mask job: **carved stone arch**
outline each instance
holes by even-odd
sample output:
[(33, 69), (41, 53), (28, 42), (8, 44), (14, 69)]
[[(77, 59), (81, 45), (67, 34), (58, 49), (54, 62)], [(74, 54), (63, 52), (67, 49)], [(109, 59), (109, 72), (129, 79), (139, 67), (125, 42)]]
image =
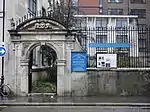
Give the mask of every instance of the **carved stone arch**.
[(16, 31), (25, 31), (28, 30), (26, 31), (31, 30), (35, 29), (33, 30), (37, 29), (35, 28), (40, 29), (40, 26), (43, 26), (44, 23), (45, 27), (43, 28), (48, 29), (52, 30), (50, 29), (58, 30), (66, 30), (65, 26), (58, 22), (58, 21), (47, 18), (33, 18), (31, 19), (30, 19), (20, 24), (16, 27)]
[[(25, 56), (24, 54), (25, 58), (24, 56), (25, 59), (29, 59), (30, 54), (32, 50), (38, 46), (41, 46), (41, 43), (33, 43), (28, 46), (28, 47), (25, 51)], [(50, 42), (44, 44), (46, 45), (53, 49), (56, 53), (58, 59), (62, 58), (61, 57), (59, 48), (57, 46)]]
[[(20, 77), (17, 79), (20, 79), (20, 83), (17, 84), (20, 89), (21, 90), (16, 90), (18, 95), (27, 95), (29, 92), (29, 76), (31, 64), (29, 62), (33, 60), (30, 60), (30, 55), (31, 51), (37, 47), (42, 45), (46, 45), (53, 49), (55, 51), (57, 58), (57, 80), (58, 78), (57, 85), (57, 95), (59, 95), (63, 96), (64, 94), (65, 89), (70, 91), (71, 89), (66, 88), (69, 82), (67, 84), (65, 78), (67, 61), (68, 57), (67, 58), (67, 53), (69, 54), (70, 51), (66, 51), (66, 43), (67, 45), (66, 39), (67, 41), (66, 37), (67, 31), (63, 25), (56, 21), (48, 19), (49, 18), (34, 18), (36, 19), (29, 20), (21, 24), (15, 29), (9, 30), (11, 37), (11, 41), (19, 46), (19, 47), (15, 54), (15, 55), (20, 58), (13, 59), (17, 62), (21, 64), (12, 63), (15, 64), (12, 66), (16, 67), (13, 73), (15, 76)], [(39, 26), (38, 27), (36, 25), (40, 25), (43, 24), (44, 21), (44, 24), (48, 26), (48, 28), (39, 28)], [(12, 71), (9, 72), (12, 74)], [(15, 80), (15, 77), (12, 79)], [(19, 71), (18, 73), (15, 71)], [(15, 83), (14, 86), (15, 88)]]

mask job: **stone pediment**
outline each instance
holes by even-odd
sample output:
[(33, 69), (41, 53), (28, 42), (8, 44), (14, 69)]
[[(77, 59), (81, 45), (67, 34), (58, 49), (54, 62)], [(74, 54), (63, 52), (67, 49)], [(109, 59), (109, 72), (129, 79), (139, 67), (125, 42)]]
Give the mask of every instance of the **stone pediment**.
[(31, 24), (33, 25), (29, 27), (25, 30), (57, 30), (61, 29), (61, 28), (48, 22), (37, 22), (33, 24)]
[(63, 30), (66, 28), (64, 26), (59, 23), (55, 21), (49, 20), (33, 20), (35, 21), (30, 21), (25, 23), (25, 24), (18, 26), (17, 31), (24, 31), (22, 32), (26, 31), (24, 32), (29, 31), (40, 31), (45, 32), (43, 31), (57, 30)]

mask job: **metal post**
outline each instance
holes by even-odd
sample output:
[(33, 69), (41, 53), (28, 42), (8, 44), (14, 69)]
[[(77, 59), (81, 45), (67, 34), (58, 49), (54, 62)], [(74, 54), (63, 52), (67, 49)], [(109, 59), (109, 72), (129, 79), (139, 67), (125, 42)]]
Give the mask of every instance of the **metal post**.
[[(5, 0), (3, 0), (3, 25), (2, 38), (2, 42), (4, 42), (5, 30)], [(4, 82), (4, 57), (2, 57), (2, 71), (1, 80), (1, 84), (5, 83)]]

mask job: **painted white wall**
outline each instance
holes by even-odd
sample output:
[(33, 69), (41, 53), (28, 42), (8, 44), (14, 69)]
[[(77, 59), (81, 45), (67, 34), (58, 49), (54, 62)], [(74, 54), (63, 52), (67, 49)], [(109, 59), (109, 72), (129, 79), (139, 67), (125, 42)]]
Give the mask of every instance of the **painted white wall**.
[[(96, 25), (96, 20), (100, 18), (103, 18), (108, 19), (108, 23), (107, 26), (109, 30), (110, 28), (110, 31), (107, 31), (107, 33), (102, 35), (107, 35), (107, 42), (110, 43), (115, 43), (116, 41), (116, 33), (118, 32), (114, 31), (116, 30), (112, 31), (111, 32), (111, 28), (116, 27), (117, 19), (120, 18), (125, 18), (127, 21), (127, 27), (130, 26), (135, 28), (137, 23), (136, 22), (137, 17), (136, 19), (136, 17), (128, 16), (116, 16), (102, 15), (104, 16), (100, 15), (96, 15), (98, 16), (94, 15), (93, 16), (91, 15), (77, 15), (77, 17), (86, 18), (86, 20), (87, 28), (94, 29), (95, 29)], [(96, 40), (96, 30), (95, 33), (92, 29), (90, 33), (90, 31), (88, 31), (87, 36), (88, 38), (87, 45), (87, 47), (89, 43), (93, 43), (94, 42), (93, 39), (95, 40)], [(136, 43), (138, 43), (138, 35), (136, 31), (131, 32), (131, 31), (129, 32), (131, 33), (125, 34), (129, 37)], [(138, 57), (138, 44), (135, 45), (137, 46), (133, 46), (131, 49), (130, 56)], [(94, 48), (88, 48), (88, 54), (90, 54), (90, 56), (94, 56), (96, 53), (96, 49)], [(112, 52), (113, 49), (111, 48), (109, 49), (108, 47), (108, 52)], [(131, 23), (129, 23), (129, 19), (133, 19), (133, 22)], [(93, 40), (88, 40), (91, 39)], [(132, 28), (131, 30), (133, 30)]]

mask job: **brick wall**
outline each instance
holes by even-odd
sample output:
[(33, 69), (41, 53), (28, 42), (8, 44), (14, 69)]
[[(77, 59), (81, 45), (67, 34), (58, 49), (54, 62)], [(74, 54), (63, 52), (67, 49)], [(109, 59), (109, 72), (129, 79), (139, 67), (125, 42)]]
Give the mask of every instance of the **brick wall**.
[(99, 0), (79, 0), (79, 4), (78, 2), (80, 8), (79, 8), (81, 12), (85, 12), (83, 13), (88, 14), (90, 15), (91, 14), (92, 15), (99, 14)]

